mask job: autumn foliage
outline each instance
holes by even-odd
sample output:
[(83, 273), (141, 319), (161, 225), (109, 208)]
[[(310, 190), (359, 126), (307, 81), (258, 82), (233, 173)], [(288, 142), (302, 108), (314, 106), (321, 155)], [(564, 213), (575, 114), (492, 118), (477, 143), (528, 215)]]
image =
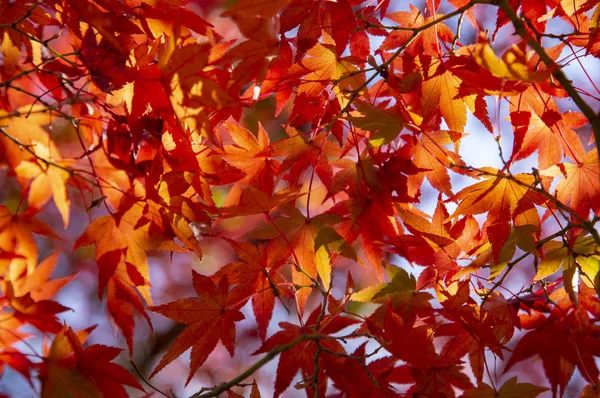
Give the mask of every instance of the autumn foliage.
[(449, 0), (443, 1), (331, 0), (0, 0), (0, 395), (56, 397), (137, 397), (175, 394), (202, 398), (222, 396), (471, 397), (600, 396), (600, 286), (600, 168), (597, 143), (600, 137), (598, 69), (600, 54), (600, 6), (596, 0)]

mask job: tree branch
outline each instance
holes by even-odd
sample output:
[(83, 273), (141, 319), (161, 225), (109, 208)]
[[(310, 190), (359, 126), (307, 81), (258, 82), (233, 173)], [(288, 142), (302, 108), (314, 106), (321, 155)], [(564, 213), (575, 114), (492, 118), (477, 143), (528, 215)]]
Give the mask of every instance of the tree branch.
[(260, 369), (260, 368), (280, 354), (292, 348), (299, 343), (310, 340), (315, 341), (319, 340), (322, 336), (313, 334), (313, 335), (304, 334), (284, 345), (277, 346), (244, 372), (228, 382), (222, 383), (206, 392), (202, 390), (192, 395), (190, 398), (208, 398), (217, 397), (222, 393), (237, 385)]

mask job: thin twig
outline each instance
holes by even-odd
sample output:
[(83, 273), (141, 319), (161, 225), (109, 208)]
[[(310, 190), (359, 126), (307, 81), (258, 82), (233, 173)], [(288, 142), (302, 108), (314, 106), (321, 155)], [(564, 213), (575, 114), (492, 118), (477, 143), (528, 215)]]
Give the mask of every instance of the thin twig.
[(210, 398), (217, 397), (222, 393), (237, 385), (253, 374), (281, 353), (289, 350), (298, 344), (307, 341), (316, 341), (323, 337), (319, 335), (312, 335), (304, 334), (284, 345), (277, 346), (245, 371), (230, 381), (222, 383), (206, 392), (202, 390), (192, 395), (190, 398)]

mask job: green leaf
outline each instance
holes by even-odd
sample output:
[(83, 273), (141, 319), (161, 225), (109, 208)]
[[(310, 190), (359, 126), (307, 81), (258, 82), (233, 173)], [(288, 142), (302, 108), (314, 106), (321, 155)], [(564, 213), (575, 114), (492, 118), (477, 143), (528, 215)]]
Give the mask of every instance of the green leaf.
[(353, 294), (350, 300), (361, 302), (384, 302), (387, 297), (401, 293), (410, 292), (414, 292), (416, 285), (416, 281), (414, 276), (408, 274), (404, 269), (388, 264), (387, 263), (386, 270), (391, 282), (373, 285)]
[(563, 242), (557, 241), (549, 241), (543, 246), (545, 249), (545, 254), (542, 261), (539, 265), (538, 270), (534, 278), (534, 281), (538, 281), (551, 275), (558, 271), (566, 260), (571, 262), (572, 258), (570, 255), (568, 247), (564, 246)]
[(357, 109), (349, 116), (345, 118), (356, 126), (364, 130), (374, 132), (369, 142), (373, 147), (378, 147), (393, 141), (400, 133), (404, 126), (404, 121), (399, 115), (362, 102), (355, 102)]

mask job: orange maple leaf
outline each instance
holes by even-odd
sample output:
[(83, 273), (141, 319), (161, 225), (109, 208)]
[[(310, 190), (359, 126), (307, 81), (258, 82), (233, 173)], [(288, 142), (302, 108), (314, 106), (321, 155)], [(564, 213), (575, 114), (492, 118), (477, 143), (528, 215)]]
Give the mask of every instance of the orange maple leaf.
[[(448, 43), (452, 41), (454, 36), (453, 32), (444, 23), (438, 23), (424, 31), (411, 43), (407, 47), (405, 51), (412, 54), (416, 54), (422, 50), (424, 54), (433, 55), (438, 55), (439, 51), (439, 41), (440, 39)], [(415, 29), (432, 23), (437, 19), (443, 16), (443, 14), (438, 14), (425, 18), (418, 8), (410, 4), (410, 11), (402, 11), (389, 14), (385, 16), (396, 22), (402, 27)], [(406, 30), (393, 30), (386, 38), (383, 42), (378, 51), (385, 51), (394, 49), (404, 45), (409, 38), (413, 35), (413, 32)]]
[(297, 73), (304, 70), (307, 74), (298, 89), (298, 94), (304, 94), (309, 97), (314, 97), (320, 95), (325, 87), (332, 82), (336, 83), (334, 86), (334, 90), (337, 95), (341, 105), (344, 106), (347, 100), (343, 99), (344, 92), (358, 89), (365, 81), (364, 74), (357, 73), (358, 69), (354, 64), (355, 60), (351, 57), (339, 57), (336, 51), (335, 45), (330, 39), (329, 42), (324, 44), (318, 43), (306, 53), (309, 57), (304, 59), (299, 63), (295, 65), (291, 68), (290, 73)]
[(586, 152), (583, 143), (575, 130), (588, 123), (587, 119), (579, 112), (560, 112), (552, 96), (545, 94), (532, 85), (515, 99), (515, 104), (511, 106), (510, 118), (515, 132), (515, 137), (513, 145), (513, 153), (511, 161), (525, 159), (538, 150), (538, 163), (541, 171), (559, 163), (564, 155), (565, 156), (579, 163), (584, 157)]
[(12, 280), (13, 289), (17, 297), (29, 293), (34, 300), (48, 300), (54, 297), (56, 293), (72, 280), (75, 276), (75, 274), (65, 277), (53, 279), (51, 281), (50, 277), (56, 266), (62, 247), (60, 247), (47, 257), (31, 272), (24, 275), (20, 275)]
[(72, 160), (63, 160), (58, 153), (50, 150), (51, 149), (40, 144), (33, 146), (33, 150), (39, 158), (46, 159), (48, 163), (38, 161), (28, 161), (22, 162), (16, 167), (15, 171), (18, 177), (28, 180), (32, 179), (29, 189), (28, 203), (31, 208), (40, 209), (53, 197), (56, 206), (61, 214), (65, 227), (67, 227), (69, 220), (69, 212), (71, 203), (68, 198), (66, 186), (71, 177)]
[(321, 214), (311, 218), (304, 216), (297, 208), (290, 206), (283, 206), (279, 209), (288, 217), (280, 217), (273, 219), (271, 223), (264, 225), (249, 233), (250, 237), (270, 240), (268, 247), (270, 253), (273, 257), (269, 259), (274, 263), (287, 260), (292, 257), (294, 264), (292, 275), (293, 282), (302, 288), (297, 290), (296, 295), (300, 311), (304, 310), (308, 297), (313, 290), (309, 288), (313, 283), (311, 279), (316, 279), (318, 275), (328, 287), (330, 279), (331, 267), (329, 263), (317, 268), (317, 260), (315, 256), (315, 240), (319, 231), (324, 228), (326, 224), (332, 224), (340, 217), (330, 214)]
[(562, 203), (569, 204), (577, 214), (584, 218), (588, 217), (590, 210), (598, 214), (600, 213), (600, 167), (597, 150), (592, 148), (586, 155), (582, 162), (578, 164), (568, 163), (565, 162), (542, 171), (540, 175), (553, 177), (564, 176), (556, 187), (556, 196)]
[[(14, 214), (5, 207), (0, 204), (0, 250), (9, 253), (13, 253), (16, 257), (7, 262), (5, 258), (0, 261), (0, 273), (4, 274), (8, 271), (15, 275), (19, 275), (25, 270), (32, 273), (36, 266), (38, 259), (38, 251), (35, 239), (33, 234), (39, 234), (54, 239), (60, 239), (59, 237), (50, 226), (34, 217), (34, 213), (30, 211), (18, 214)], [(22, 260), (26, 264), (19, 264)]]
[(463, 134), (456, 132), (439, 130), (441, 131), (423, 132), (420, 139), (416, 136), (402, 136), (408, 141), (407, 146), (412, 156), (412, 160), (417, 167), (428, 170), (427, 171), (414, 174), (408, 176), (408, 185), (415, 192), (410, 192), (411, 195), (415, 195), (423, 180), (426, 177), (432, 186), (448, 196), (452, 195), (452, 187), (448, 170), (452, 165), (463, 165), (464, 163), (456, 152), (445, 148), (449, 144), (454, 143), (456, 146)]
[(421, 102), (423, 109), (423, 116), (424, 120), (430, 120), (435, 116), (439, 109), (450, 130), (454, 131), (463, 132), (467, 119), (467, 107), (464, 99), (458, 97), (461, 79), (457, 76), (442, 62), (436, 63), (432, 62), (429, 72), (422, 85), (422, 91)]
[[(74, 245), (74, 249), (92, 244), (96, 244), (96, 257), (99, 268), (99, 275), (98, 296), (102, 298), (104, 289), (108, 286), (107, 304), (109, 312), (125, 336), (131, 352), (133, 333), (133, 310), (122, 306), (128, 302), (144, 316), (143, 306), (135, 291), (139, 292), (147, 303), (152, 303), (150, 291), (148, 260), (146, 250), (186, 251), (182, 247), (173, 242), (172, 237), (157, 222), (157, 218), (151, 219), (152, 214), (144, 214), (142, 205), (135, 203), (128, 211), (95, 219), (78, 239)], [(149, 324), (149, 318), (145, 316)]]
[(243, 171), (246, 175), (233, 186), (228, 194), (224, 206), (234, 206), (239, 204), (244, 186), (249, 185), (253, 185), (266, 192), (272, 192), (274, 187), (274, 176), (278, 175), (279, 171), (279, 162), (275, 159), (273, 159), (274, 155), (269, 146), (270, 142), (268, 134), (259, 122), (257, 138), (252, 132), (236, 124), (230, 123), (225, 123), (225, 126), (229, 132), (234, 142), (234, 145), (228, 145), (223, 148), (223, 156), (227, 162), (238, 169)]
[(516, 215), (515, 211), (521, 203), (540, 204), (544, 203), (545, 198), (534, 190), (529, 188), (536, 181), (532, 174), (520, 174), (512, 176), (508, 176), (502, 171), (490, 168), (483, 169), (485, 181), (480, 182), (465, 188), (447, 200), (460, 203), (451, 217), (455, 217), (459, 215), (474, 215), (488, 212), (486, 224), (489, 237), (492, 244), (494, 256), (496, 260), (504, 244), (509, 237), (511, 221)]

